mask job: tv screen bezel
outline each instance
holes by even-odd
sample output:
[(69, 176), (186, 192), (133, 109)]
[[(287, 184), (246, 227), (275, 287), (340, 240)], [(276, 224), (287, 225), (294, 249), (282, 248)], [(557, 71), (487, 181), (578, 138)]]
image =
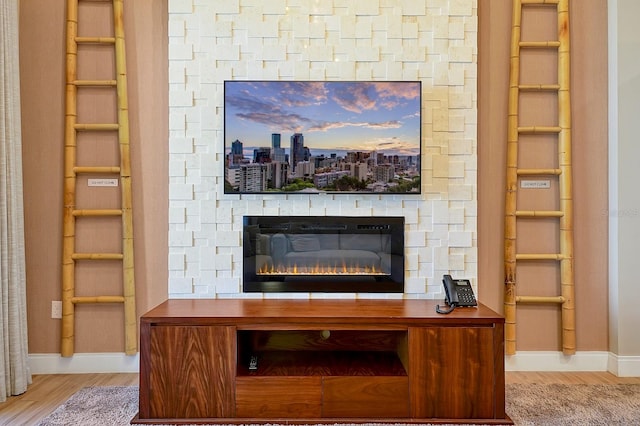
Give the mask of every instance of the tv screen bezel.
[[(252, 195), (267, 194), (272, 195), (277, 194), (286, 195), (299, 194), (310, 195), (335, 194), (356, 195), (401, 195), (405, 196), (414, 195), (418, 196), (422, 194), (422, 185), (418, 184), (417, 188), (409, 191), (349, 190), (342, 191), (336, 190), (323, 190), (315, 188), (301, 191), (284, 190), (248, 191), (232, 190), (227, 184), (227, 172), (229, 167), (227, 156), (231, 154), (231, 141), (227, 141), (227, 132), (228, 128), (227, 121), (228, 114), (227, 85), (239, 83), (248, 84), (263, 84), (263, 83), (288, 85), (295, 84), (310, 84), (314, 83), (333, 84), (391, 84), (409, 84), (418, 85), (418, 130), (418, 153), (412, 156), (416, 157), (418, 183), (422, 178), (422, 172), (421, 167), (422, 163), (423, 113), (423, 103), (422, 82), (418, 80), (372, 80), (338, 81), (294, 80), (223, 80), (223, 87), (223, 177), (224, 195)], [(353, 151), (359, 151), (355, 147)]]

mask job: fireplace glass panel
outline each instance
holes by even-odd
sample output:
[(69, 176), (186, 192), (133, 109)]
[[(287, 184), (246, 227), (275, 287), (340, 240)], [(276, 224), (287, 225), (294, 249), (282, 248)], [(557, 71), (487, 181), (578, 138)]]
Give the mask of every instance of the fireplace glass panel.
[(244, 265), (243, 289), (247, 292), (298, 291), (337, 292), (402, 292), (404, 276), (403, 248), (404, 244), (404, 219), (400, 217), (294, 217), (248, 216), (244, 218), (244, 235), (243, 239)]

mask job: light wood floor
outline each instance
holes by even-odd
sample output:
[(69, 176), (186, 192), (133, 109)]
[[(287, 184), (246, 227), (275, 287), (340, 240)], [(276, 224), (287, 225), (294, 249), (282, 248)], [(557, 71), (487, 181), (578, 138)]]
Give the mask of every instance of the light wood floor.
[[(138, 386), (138, 374), (60, 374), (58, 375), (37, 375), (33, 377), (33, 382), (23, 395), (11, 397), (5, 402), (0, 404), (0, 425), (22, 426), (33, 425), (47, 415), (77, 391), (84, 387), (91, 386)], [(555, 383), (576, 384), (580, 383), (591, 384), (635, 383), (640, 385), (640, 377), (628, 378), (620, 378), (605, 372), (564, 373), (512, 372), (506, 372), (506, 383)]]
[(70, 374), (48, 375), (35, 375), (32, 379), (32, 383), (24, 394), (8, 398), (4, 403), (0, 403), (0, 425), (22, 426), (33, 425), (51, 412), (81, 388), (89, 386), (138, 386), (138, 373), (129, 374)]

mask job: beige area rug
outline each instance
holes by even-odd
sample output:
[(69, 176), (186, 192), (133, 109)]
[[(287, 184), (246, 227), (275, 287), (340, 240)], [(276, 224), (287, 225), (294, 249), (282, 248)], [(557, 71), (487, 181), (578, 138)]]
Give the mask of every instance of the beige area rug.
[[(640, 425), (640, 384), (599, 385), (529, 384), (512, 384), (506, 386), (506, 412), (517, 425), (575, 425), (586, 426), (609, 425)], [(38, 426), (80, 425), (87, 426), (127, 426), (138, 410), (138, 387), (88, 387), (80, 390), (48, 416), (40, 422)]]

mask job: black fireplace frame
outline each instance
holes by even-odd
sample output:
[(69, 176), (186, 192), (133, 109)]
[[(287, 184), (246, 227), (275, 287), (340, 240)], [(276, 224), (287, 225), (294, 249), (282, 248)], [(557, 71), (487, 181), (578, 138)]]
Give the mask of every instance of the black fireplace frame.
[[(404, 217), (396, 216), (362, 217), (344, 216), (243, 216), (243, 272), (242, 289), (244, 293), (299, 292), (337, 293), (404, 293), (405, 264), (404, 259)], [(388, 275), (380, 276), (345, 276), (327, 275), (293, 276), (282, 275), (259, 276), (256, 271), (256, 247), (259, 243), (256, 235), (272, 233), (307, 234), (313, 232), (323, 232), (353, 234), (389, 234), (390, 242), (390, 270)]]

